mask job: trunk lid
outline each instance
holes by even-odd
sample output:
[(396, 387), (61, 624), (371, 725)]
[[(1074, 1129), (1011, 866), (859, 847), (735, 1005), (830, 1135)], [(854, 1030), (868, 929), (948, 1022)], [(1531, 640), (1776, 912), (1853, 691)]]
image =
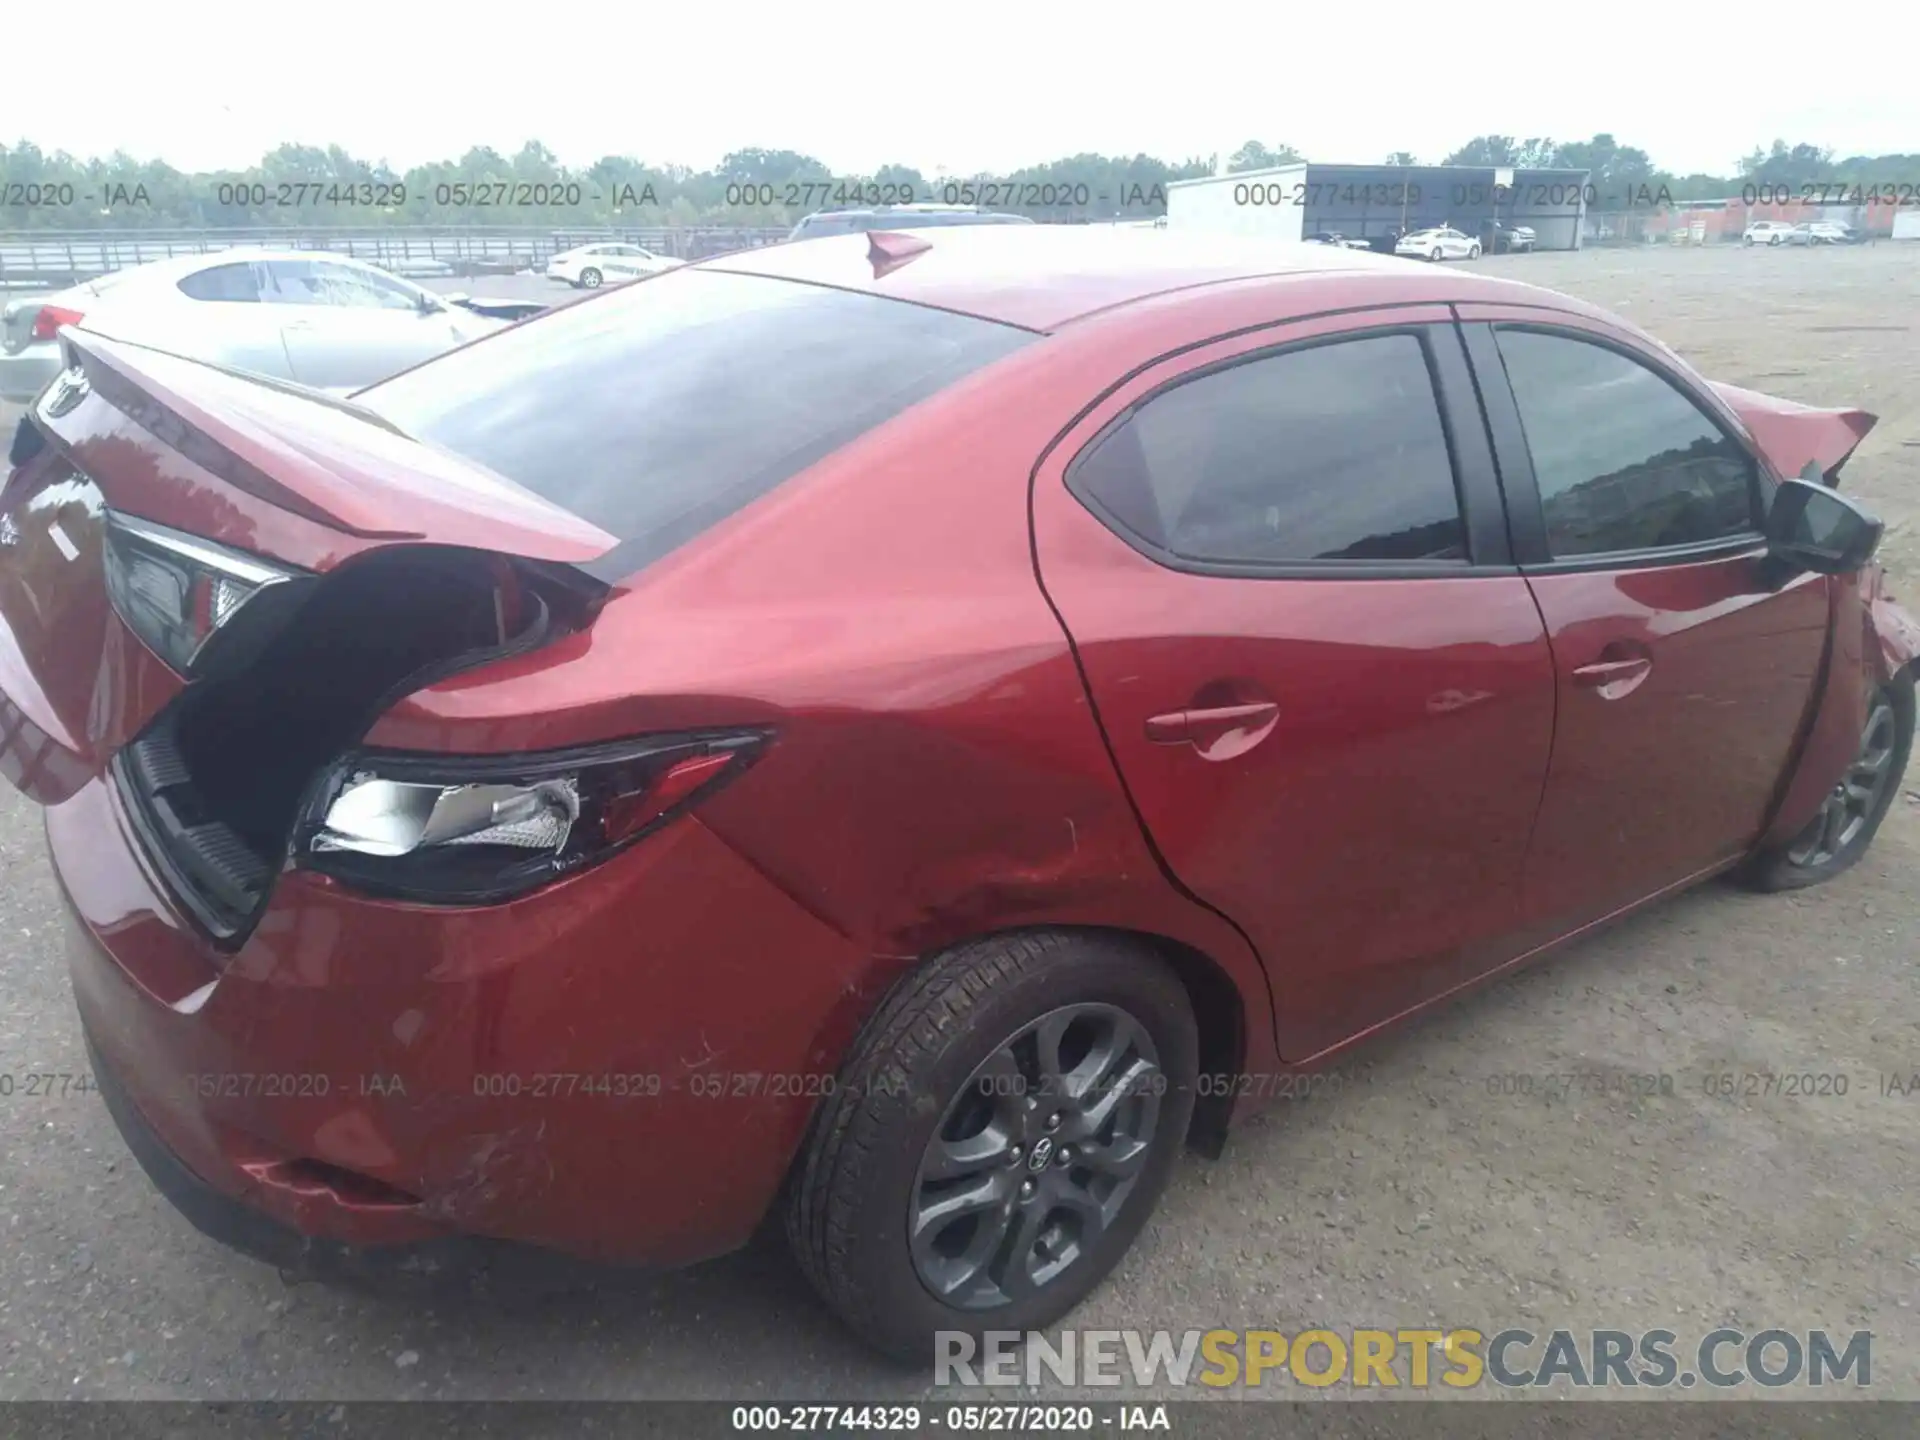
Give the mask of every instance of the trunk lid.
[[(78, 329), (62, 338), (84, 381), (41, 411), (46, 426), (113, 507), (308, 569), (322, 570), (366, 546), (349, 541), (421, 541), (477, 548), (549, 562), (582, 563), (613, 549), (615, 537), (471, 462), (407, 438), (363, 407), (283, 382), (247, 376)], [(331, 533), (280, 537), (294, 552), (259, 547), (263, 509), (299, 517)]]
[(1875, 425), (1879, 417), (1862, 409), (1813, 407), (1722, 382), (1711, 382), (1714, 390), (1738, 414), (1780, 476), (1798, 477), (1810, 462), (1817, 465), (1828, 486), (1834, 485), (1840, 468)]
[[(195, 540), (213, 541), (233, 558), (263, 559), (292, 580), (270, 607), (244, 596), (233, 607), (282, 651), (311, 645), (305, 637), (284, 640), (311, 615), (281, 602), (286, 593), (339, 592), (319, 614), (352, 615), (350, 630), (331, 641), (336, 686), (362, 707), (423, 665), (485, 651), (490, 604), (503, 646), (530, 613), (546, 621), (571, 606), (585, 616), (607, 588), (571, 568), (614, 549), (615, 537), (479, 466), (405, 437), (363, 408), (280, 382), (256, 380), (80, 330), (62, 333), (71, 364), (23, 422), (0, 503), (0, 772), (44, 805), (67, 799), (185, 692), (220, 688), (196, 668), (167, 663), (125, 616), (126, 591), (111, 599), (109, 581), (129, 527), (152, 521), (190, 554)], [(343, 701), (332, 728), (352, 728), (359, 711)], [(365, 651), (364, 675), (355, 673), (354, 646)]]

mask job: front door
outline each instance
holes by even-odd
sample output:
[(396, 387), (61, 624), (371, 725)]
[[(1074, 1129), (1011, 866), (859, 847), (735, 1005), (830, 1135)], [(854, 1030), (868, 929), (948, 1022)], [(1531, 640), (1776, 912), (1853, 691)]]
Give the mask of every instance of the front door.
[(341, 391), (361, 388), (453, 348), (459, 341), (453, 320), (445, 309), (421, 310), (421, 295), (398, 281), (361, 268), (321, 260), (267, 261), (271, 298), (281, 316), (287, 352), (295, 379), (314, 388)]
[(1784, 580), (1768, 562), (1762, 533), (1768, 481), (1732, 417), (1676, 370), (1623, 337), (1571, 318), (1475, 306), (1466, 336), (1479, 369), (1513, 509), (1514, 543), (1552, 641), (1559, 707), (1552, 763), (1525, 881), (1529, 922), (1544, 936), (1591, 920), (1743, 855), (1760, 832), (1813, 698), (1829, 624), (1828, 582), (1806, 573)]
[(1552, 666), (1535, 602), (1509, 560), (1496, 480), (1457, 332), (1440, 306), (1282, 325), (1166, 360), (1131, 379), (1076, 425), (1037, 475), (1034, 515), (1041, 579), (1076, 645), (1098, 717), (1155, 848), (1176, 881), (1248, 934), (1273, 979), (1281, 1054), (1300, 1061), (1495, 964), (1518, 919), (1522, 860), (1549, 758), (1553, 697)]

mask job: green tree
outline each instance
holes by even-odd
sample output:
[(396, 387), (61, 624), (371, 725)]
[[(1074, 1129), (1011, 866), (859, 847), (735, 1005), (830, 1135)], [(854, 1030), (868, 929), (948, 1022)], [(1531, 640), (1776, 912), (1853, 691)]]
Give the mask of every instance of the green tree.
[(1230, 173), (1278, 167), (1297, 163), (1306, 158), (1291, 146), (1283, 144), (1270, 148), (1257, 141), (1251, 140), (1244, 144), (1229, 158), (1228, 169)]

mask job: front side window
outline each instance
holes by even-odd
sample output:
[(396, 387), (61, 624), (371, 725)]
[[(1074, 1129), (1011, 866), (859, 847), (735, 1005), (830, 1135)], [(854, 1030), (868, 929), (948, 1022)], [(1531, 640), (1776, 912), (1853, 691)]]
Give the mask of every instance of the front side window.
[(1068, 485), (1116, 528), (1179, 561), (1253, 566), (1315, 561), (1466, 561), (1465, 533), (1450, 454), (1423, 341), (1415, 333), (1395, 332), (1318, 344), (1232, 365), (1158, 392), (1099, 438), (1069, 469)]
[(269, 279), (262, 296), (271, 303), (407, 310), (418, 309), (418, 295), (403, 284), (376, 272), (324, 261), (270, 261), (265, 267)]
[(1552, 557), (1559, 558), (1689, 545), (1741, 537), (1757, 532), (1754, 465), (1744, 449), (1673, 385), (1643, 364), (1609, 347), (1564, 335), (1503, 327), (1496, 334), (1533, 463)]

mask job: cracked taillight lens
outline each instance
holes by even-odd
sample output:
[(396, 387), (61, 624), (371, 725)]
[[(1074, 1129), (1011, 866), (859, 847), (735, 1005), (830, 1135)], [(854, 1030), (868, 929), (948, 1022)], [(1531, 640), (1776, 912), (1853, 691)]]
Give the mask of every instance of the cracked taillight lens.
[(519, 756), (459, 757), (369, 751), (347, 757), (331, 769), (314, 791), (296, 846), (297, 863), (377, 894), (427, 903), (482, 904), (507, 900), (612, 854), (664, 824), (748, 766), (770, 738), (763, 729), (650, 737), (618, 745)]

